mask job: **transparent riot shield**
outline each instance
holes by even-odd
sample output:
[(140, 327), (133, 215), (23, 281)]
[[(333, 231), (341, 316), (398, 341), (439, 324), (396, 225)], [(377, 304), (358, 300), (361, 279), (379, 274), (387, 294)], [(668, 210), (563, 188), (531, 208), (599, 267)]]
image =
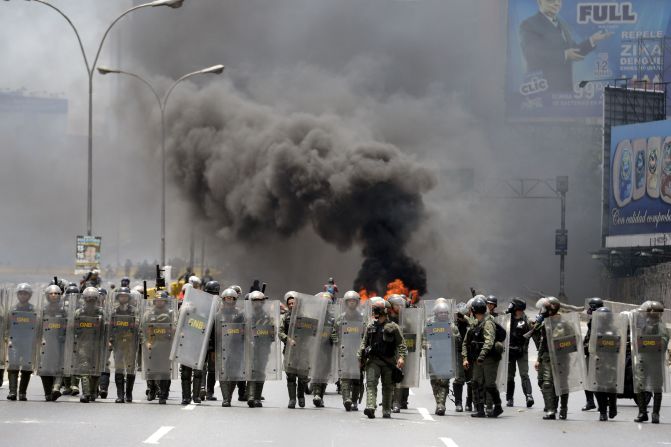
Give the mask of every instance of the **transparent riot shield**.
[(225, 301), (220, 302), (218, 311), (215, 320), (215, 357), (216, 365), (215, 367), (218, 380), (236, 382), (246, 380), (245, 366), (245, 343), (246, 331), (245, 308), (245, 301), (241, 300)]
[(654, 312), (637, 312), (630, 313), (631, 337), (631, 344), (633, 363), (634, 393), (647, 392), (669, 392), (669, 386), (668, 365), (666, 360), (669, 337), (669, 332), (662, 320), (662, 314)]
[[(140, 341), (140, 309), (135, 305), (131, 303), (131, 298), (130, 294), (117, 294), (110, 302), (108, 333), (108, 348), (111, 352), (113, 361), (113, 368), (116, 373), (135, 374), (137, 361), (138, 348)], [(105, 358), (110, 359), (109, 351)]]
[(624, 393), (624, 379), (626, 356), (627, 318), (623, 315), (610, 312), (593, 312), (591, 322), (591, 333), (589, 343), (589, 366), (587, 370), (587, 390), (595, 392), (616, 393)]
[(581, 337), (579, 314), (575, 313), (559, 314), (545, 320), (545, 326), (556, 395), (560, 395), (584, 389), (586, 380), (586, 369)]
[(277, 332), (279, 327), (280, 305), (279, 300), (251, 300), (245, 301), (246, 335), (246, 366), (247, 380), (254, 381), (281, 380), (280, 354), (281, 350), (278, 343)]
[(296, 301), (293, 309), (289, 326), (289, 330), (284, 359), (284, 367), (285, 371), (291, 373), (309, 377), (311, 372), (311, 363), (317, 344), (317, 340), (319, 329), (325, 319), (327, 300), (310, 295), (299, 293), (296, 296)]
[(8, 291), (5, 287), (0, 287), (0, 369), (6, 369), (6, 356), (7, 358), (5, 336), (7, 329), (7, 321), (9, 302), (9, 296)]
[(65, 361), (64, 375), (84, 375), (99, 376), (104, 364), (104, 354), (108, 352), (106, 348), (105, 329), (105, 312), (98, 300), (85, 301), (80, 294), (75, 300), (73, 295), (70, 296), (68, 315), (68, 326), (66, 334)]
[(426, 351), (425, 356), (426, 360), (425, 365), (427, 379), (450, 379), (456, 377), (456, 347), (454, 334), (458, 332), (454, 326), (454, 300), (450, 299), (443, 302), (439, 302), (437, 307), (435, 301), (424, 301), (424, 307), (426, 314), (424, 329), (424, 338), (423, 343)]
[(495, 318), (496, 322), (504, 328), (506, 332), (506, 337), (504, 341), (500, 342), (502, 346), (501, 359), (498, 366), (497, 373), (497, 377), (496, 381), (499, 392), (505, 392), (507, 388), (507, 383), (509, 356), (510, 328), (511, 314), (504, 314), (498, 316)]
[(65, 350), (67, 329), (68, 323), (67, 310), (63, 305), (63, 298), (59, 295), (57, 299), (48, 297), (44, 300), (40, 313), (39, 332), (37, 340), (38, 344), (37, 351), (38, 352), (36, 374), (42, 376), (63, 376), (65, 365)]
[(11, 291), (10, 303), (7, 318), (7, 370), (33, 371), (35, 367), (34, 363), (36, 351), (36, 344), (38, 328), (38, 310), (40, 307), (40, 300), (41, 294), (34, 292), (28, 298), (26, 295), (18, 296), (16, 292)]
[(170, 358), (171, 349), (173, 344), (175, 329), (175, 299), (153, 298), (142, 301), (143, 305), (141, 328), (142, 361), (143, 379), (148, 380), (170, 380), (176, 377), (174, 363)]
[(318, 294), (317, 298), (327, 301), (325, 316), (319, 327), (317, 336), (316, 345), (311, 362), (311, 370), (310, 377), (313, 383), (324, 383), (335, 382), (335, 367), (336, 363), (335, 359), (336, 351), (335, 346), (332, 340), (332, 336), (335, 320), (337, 305), (327, 300)]
[(400, 325), (408, 352), (407, 358), (405, 359), (404, 374), (404, 380), (397, 385), (402, 388), (410, 388), (419, 386), (420, 367), (421, 337), (424, 328), (423, 315), (424, 308), (403, 308), (400, 317)]
[(210, 336), (215, 316), (218, 297), (188, 286), (180, 309), (174, 341), (170, 355), (171, 359), (183, 365), (199, 370), (203, 369)]
[(336, 324), (338, 337), (337, 356), (337, 375), (339, 379), (360, 379), (361, 375), (357, 354), (363, 337), (365, 325), (365, 307), (355, 300), (342, 300), (340, 306), (340, 314), (336, 319)]

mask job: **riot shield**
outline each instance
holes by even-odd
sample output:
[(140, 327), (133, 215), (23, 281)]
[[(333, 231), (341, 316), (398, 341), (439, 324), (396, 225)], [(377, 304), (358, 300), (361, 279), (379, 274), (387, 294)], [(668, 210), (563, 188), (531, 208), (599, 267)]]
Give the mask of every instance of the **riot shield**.
[(188, 286), (179, 313), (179, 317), (170, 356), (171, 359), (183, 365), (199, 370), (203, 370), (210, 335), (215, 317), (218, 297)]
[(668, 366), (666, 361), (669, 333), (661, 318), (662, 313), (650, 312), (637, 312), (630, 313), (631, 337), (631, 344), (633, 363), (634, 393), (647, 392), (669, 392)]
[(609, 312), (593, 312), (591, 322), (591, 333), (589, 343), (589, 363), (587, 371), (587, 390), (595, 392), (616, 393), (624, 393), (624, 379), (626, 354), (627, 321), (626, 316)]
[(323, 322), (325, 317), (327, 300), (310, 295), (299, 293), (296, 296), (296, 301), (293, 309), (289, 326), (288, 340), (287, 340), (284, 359), (284, 368), (286, 372), (309, 377), (311, 372), (311, 359), (313, 358), (316, 347), (319, 328)]
[(456, 351), (455, 338), (456, 328), (454, 328), (454, 300), (450, 299), (445, 301), (446, 310), (441, 306), (436, 308), (436, 301), (424, 301), (424, 307), (427, 314), (424, 327), (424, 341), (426, 353), (426, 377), (429, 379), (450, 379), (456, 377)]
[(280, 304), (279, 300), (269, 300), (251, 300), (245, 301), (246, 335), (246, 370), (247, 380), (254, 381), (281, 380), (280, 352), (277, 334), (279, 326)]
[(141, 328), (142, 362), (143, 376), (144, 380), (169, 380), (176, 377), (174, 363), (170, 358), (171, 349), (173, 344), (175, 329), (175, 306), (174, 299), (154, 298), (142, 301), (143, 305)]
[(245, 314), (244, 309), (245, 301), (241, 300), (230, 302), (220, 302), (218, 311), (215, 319), (215, 355), (216, 363), (215, 367), (218, 380), (223, 381), (230, 381), (234, 382), (246, 380), (245, 367), (245, 337), (246, 333)]
[(318, 329), (318, 334), (316, 342), (316, 346), (311, 361), (311, 370), (310, 377), (313, 383), (327, 383), (335, 381), (334, 375), (336, 350), (331, 337), (333, 331), (335, 320), (336, 304), (329, 301), (317, 294), (317, 298), (327, 301), (325, 316)]
[[(135, 374), (136, 370), (137, 357), (140, 340), (140, 312), (137, 306), (132, 304), (130, 295), (120, 298), (117, 293), (114, 300), (111, 300), (109, 314), (108, 348), (111, 352), (113, 360), (113, 368), (116, 373)], [(110, 359), (109, 351), (104, 359)]]
[(40, 314), (39, 333), (38, 340), (37, 375), (44, 376), (63, 376), (65, 365), (65, 351), (66, 337), (68, 322), (67, 311), (62, 302), (60, 295), (54, 302), (50, 302), (45, 298)]
[(545, 327), (556, 394), (560, 395), (584, 389), (586, 380), (586, 369), (581, 337), (579, 314), (575, 313), (559, 314), (545, 320)]
[(74, 299), (71, 294), (70, 304), (68, 312), (68, 325), (66, 334), (65, 361), (64, 373), (68, 376), (73, 375), (84, 375), (99, 376), (104, 364), (104, 356), (107, 352), (105, 336), (105, 313), (98, 301), (86, 302), (81, 295)]
[(12, 293), (7, 318), (7, 369), (29, 371), (33, 370), (36, 351), (36, 345), (38, 326), (38, 310), (40, 306), (40, 300), (41, 294), (37, 293), (33, 293), (28, 300), (23, 302), (18, 298), (16, 293)]
[(6, 369), (6, 349), (5, 336), (7, 328), (6, 324), (9, 304), (9, 295), (7, 289), (3, 287), (0, 287), (0, 369)]
[(501, 343), (503, 347), (503, 352), (501, 352), (501, 359), (498, 366), (497, 373), (497, 377), (496, 381), (499, 392), (505, 392), (507, 388), (508, 374), (509, 351), (510, 335), (510, 330), (511, 314), (504, 314), (498, 316), (495, 318), (496, 322), (504, 328), (506, 332), (506, 339)]
[(397, 385), (400, 387), (405, 388), (419, 387), (419, 381), (420, 370), (421, 336), (424, 328), (423, 317), (423, 308), (403, 308), (400, 316), (401, 328), (407, 349), (408, 353), (405, 361), (403, 381)]
[(337, 366), (337, 374), (339, 379), (360, 379), (361, 375), (357, 354), (359, 349), (364, 332), (365, 324), (365, 306), (354, 300), (347, 301), (343, 300), (340, 306), (340, 314), (336, 321), (336, 325), (338, 329)]

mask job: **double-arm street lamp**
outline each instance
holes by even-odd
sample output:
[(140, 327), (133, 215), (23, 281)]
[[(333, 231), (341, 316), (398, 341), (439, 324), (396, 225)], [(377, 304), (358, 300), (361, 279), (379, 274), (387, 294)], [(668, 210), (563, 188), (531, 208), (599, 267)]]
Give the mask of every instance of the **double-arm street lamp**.
[(87, 235), (92, 236), (92, 215), (93, 169), (92, 165), (93, 151), (93, 126), (92, 122), (93, 114), (93, 77), (100, 54), (104, 43), (112, 27), (127, 14), (142, 8), (167, 6), (173, 8), (180, 8), (185, 0), (156, 0), (135, 6), (125, 11), (114, 20), (107, 28), (101, 40), (92, 63), (90, 63), (88, 58), (78, 31), (71, 19), (61, 10), (46, 0), (27, 0), (44, 5), (56, 11), (66, 20), (73, 30), (77, 38), (84, 61), (88, 77), (88, 154), (88, 175), (87, 198)]
[(219, 64), (186, 74), (175, 81), (166, 92), (162, 99), (154, 87), (148, 81), (138, 74), (117, 69), (113, 69), (102, 67), (97, 68), (98, 72), (103, 75), (110, 74), (122, 74), (134, 77), (144, 83), (151, 91), (155, 97), (158, 103), (161, 115), (161, 151), (162, 163), (161, 208), (161, 265), (166, 265), (165, 250), (166, 245), (165, 241), (166, 225), (166, 166), (165, 143), (165, 113), (168, 99), (176, 86), (181, 82), (191, 77), (204, 74), (221, 74), (224, 69), (224, 65)]

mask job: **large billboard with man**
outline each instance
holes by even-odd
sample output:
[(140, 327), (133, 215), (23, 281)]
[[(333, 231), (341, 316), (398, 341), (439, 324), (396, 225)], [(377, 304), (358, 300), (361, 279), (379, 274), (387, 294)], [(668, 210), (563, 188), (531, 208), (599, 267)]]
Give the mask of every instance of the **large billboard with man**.
[[(566, 0), (509, 0), (508, 27), (507, 109), (510, 120), (568, 120), (598, 118), (602, 115), (604, 86), (613, 84), (615, 79), (648, 79), (650, 89), (653, 83), (664, 81), (659, 76), (665, 52), (662, 38), (671, 34), (671, 1), (665, 0), (596, 1)], [(580, 81), (591, 81), (580, 88)], [(645, 38), (643, 46), (639, 45), (639, 38)]]

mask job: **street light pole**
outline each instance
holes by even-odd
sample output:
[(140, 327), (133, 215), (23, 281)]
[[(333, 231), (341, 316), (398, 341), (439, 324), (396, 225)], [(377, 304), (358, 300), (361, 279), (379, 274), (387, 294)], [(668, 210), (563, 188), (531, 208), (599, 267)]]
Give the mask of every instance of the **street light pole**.
[(124, 74), (135, 78), (139, 80), (149, 87), (158, 102), (161, 116), (161, 146), (162, 168), (161, 207), (161, 266), (167, 265), (165, 257), (166, 253), (166, 169), (165, 134), (165, 114), (167, 103), (171, 93), (178, 84), (187, 79), (194, 76), (204, 74), (221, 74), (225, 67), (220, 64), (189, 73), (181, 77), (173, 83), (167, 91), (162, 99), (161, 98), (151, 83), (138, 74), (117, 69), (113, 69), (102, 67), (97, 68), (99, 73), (103, 75), (110, 74)]
[(130, 13), (139, 9), (150, 7), (168, 6), (172, 8), (180, 8), (185, 0), (157, 0), (135, 6), (128, 9), (121, 14), (109, 25), (104, 34), (98, 47), (95, 58), (92, 64), (89, 63), (81, 38), (77, 29), (69, 17), (61, 10), (46, 0), (29, 0), (46, 6), (54, 10), (58, 13), (69, 23), (75, 34), (81, 50), (88, 76), (88, 152), (87, 175), (87, 235), (92, 236), (92, 216), (93, 194), (93, 89), (93, 76), (102, 48), (107, 36), (115, 24), (125, 16)]

